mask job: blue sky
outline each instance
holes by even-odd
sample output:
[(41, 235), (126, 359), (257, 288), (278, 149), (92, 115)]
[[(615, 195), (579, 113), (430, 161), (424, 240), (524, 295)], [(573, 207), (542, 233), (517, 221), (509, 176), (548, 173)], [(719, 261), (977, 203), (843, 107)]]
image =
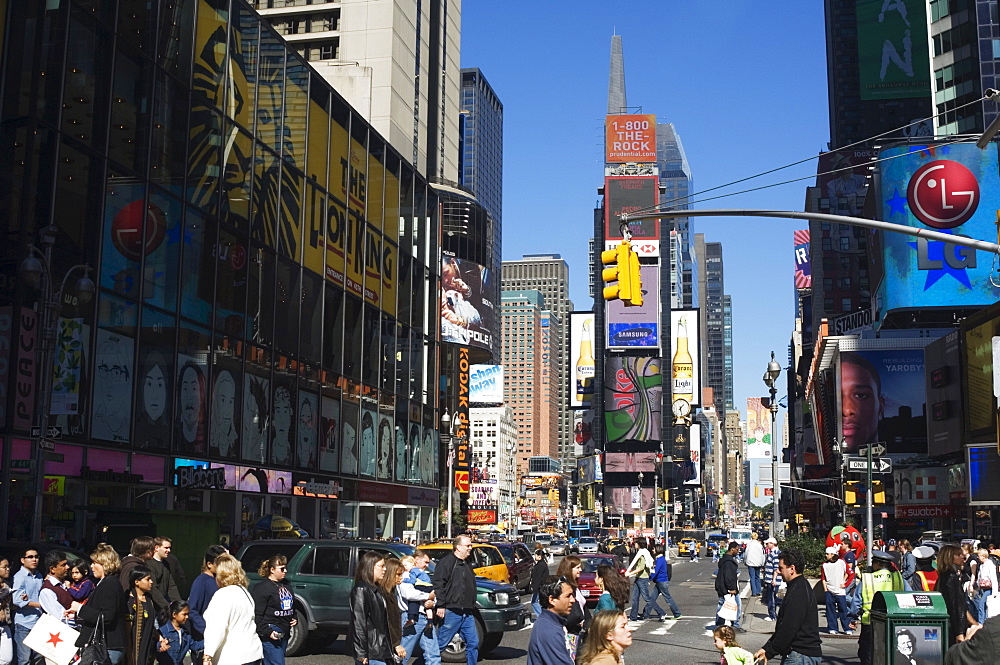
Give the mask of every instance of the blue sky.
[[(578, 309), (589, 309), (592, 303), (587, 293), (587, 251), (598, 187), (603, 180), (603, 133), (612, 34), (622, 34), (628, 104), (676, 126), (690, 163), (697, 192), (810, 157), (825, 149), (829, 136), (823, 3), (798, 0), (669, 0), (611, 3), (586, 0), (541, 2), (466, 0), (462, 8), (462, 67), (479, 67), (504, 104), (504, 160), (503, 259), (518, 259), (525, 253), (558, 252), (570, 263), (571, 298)], [(792, 230), (807, 227), (804, 221), (745, 218), (701, 218), (692, 227), (710, 242), (723, 242), (726, 291), (734, 301), (734, 405), (745, 415), (746, 397), (767, 394), (761, 379), (773, 349), (783, 367), (794, 322)], [(694, 204), (695, 208), (760, 208), (802, 211), (808, 180), (765, 190)], [(815, 174), (815, 161), (711, 194), (706, 197)]]

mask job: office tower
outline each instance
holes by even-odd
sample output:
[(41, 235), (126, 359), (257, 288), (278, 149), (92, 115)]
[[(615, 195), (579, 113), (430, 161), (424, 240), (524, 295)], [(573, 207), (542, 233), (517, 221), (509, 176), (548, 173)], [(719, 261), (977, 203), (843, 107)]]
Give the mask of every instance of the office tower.
[(729, 296), (724, 293), (724, 280), (722, 244), (717, 242), (705, 242), (704, 234), (694, 234), (696, 255), (699, 267), (699, 307), (701, 311), (700, 325), (702, 380), (705, 387), (712, 389), (719, 412), (733, 408), (733, 390), (730, 379), (732, 372), (731, 311), (728, 322), (729, 339), (727, 348), (727, 304)]
[(611, 44), (607, 114), (620, 114), (626, 112), (627, 105), (625, 85), (623, 53), (621, 35), (613, 35)]
[[(559, 254), (532, 254), (523, 256), (521, 260), (502, 261), (502, 291), (537, 290), (543, 295), (544, 308), (552, 313), (552, 327), (564, 332), (568, 323), (568, 313), (573, 310), (573, 304), (569, 297), (569, 265)], [(567, 373), (569, 366), (566, 362), (565, 336), (560, 334), (551, 338), (552, 350), (556, 361), (553, 372), (554, 384), (552, 388), (557, 416), (556, 443), (552, 457), (561, 461), (564, 468), (573, 468), (572, 419), (568, 408)]]
[(253, 0), (254, 8), (300, 53), (404, 158), (428, 178), (458, 182), (461, 2), (445, 0), (342, 0), (327, 2), (319, 0)]
[(533, 456), (546, 456), (558, 460), (559, 444), (553, 424), (557, 423), (561, 413), (559, 396), (563, 381), (554, 386), (552, 379), (556, 374), (556, 359), (562, 356), (556, 351), (551, 334), (552, 313), (547, 309), (542, 292), (533, 289), (505, 290), (501, 294), (502, 330), (502, 363), (504, 367), (504, 394), (507, 405), (511, 407), (518, 432), (517, 465), (519, 478), (528, 472), (528, 459)]
[[(5, 121), (0, 128), (6, 150), (0, 157), (0, 252), (8, 283), (0, 292), (0, 386), (21, 386), (6, 397), (0, 419), (5, 462), (1, 471), (4, 499), (19, 510), (0, 513), (4, 539), (29, 541), (52, 533), (76, 541), (124, 538), (124, 519), (168, 533), (177, 525), (204, 540), (250, 533), (265, 514), (281, 514), (319, 537), (395, 538), (415, 529), (420, 540), (436, 536), (441, 478), (438, 471), (439, 383), (435, 374), (441, 352), (438, 323), (440, 264), (439, 198), (409, 158), (389, 145), (244, 2), (184, 2), (90, 3), (0, 3), (0, 32), (5, 38), (0, 74)], [(45, 454), (32, 426), (62, 435)], [(351, 252), (343, 225), (349, 219), (356, 245), (379, 251)], [(51, 273), (38, 283), (43, 254), (51, 244)], [(48, 493), (46, 475), (57, 472), (61, 491)], [(67, 39), (46, 37), (53, 26), (64, 26)], [(56, 78), (59, 95), (36, 84)], [(31, 526), (31, 504), (38, 508), (39, 525)], [(89, 289), (75, 288), (89, 269)]]
[(740, 411), (733, 409), (725, 409), (725, 434), (727, 443), (726, 450), (726, 475), (724, 480), (726, 493), (730, 495), (730, 499), (734, 500), (743, 493), (744, 479), (743, 464), (745, 457), (743, 449), (743, 443), (745, 436), (740, 417)]
[[(670, 247), (670, 261), (661, 261), (661, 284), (670, 284), (670, 308), (690, 308), (698, 305), (697, 264), (693, 244), (691, 221), (687, 217), (661, 221), (661, 248)], [(694, 192), (694, 182), (681, 140), (672, 123), (658, 123), (656, 132), (657, 154), (657, 164), (659, 172), (660, 202), (665, 209), (683, 209), (689, 207), (688, 197)]]
[(502, 214), (503, 137), (503, 105), (481, 71), (477, 68), (461, 69), (461, 146), (459, 158), (459, 184), (474, 194), (479, 201), (490, 213), (496, 222), (497, 233), (496, 244), (500, 246), (500, 233)]
[[(479, 470), (479, 478), (482, 485), (494, 485), (495, 508), (491, 508), (487, 502), (471, 500), (473, 508), (485, 510), (495, 509), (497, 513), (497, 527), (501, 530), (512, 529), (516, 523), (518, 490), (516, 474), (517, 429), (513, 411), (508, 404), (488, 407), (474, 407), (470, 409), (470, 419), (472, 467)], [(475, 505), (484, 503), (488, 505)]]

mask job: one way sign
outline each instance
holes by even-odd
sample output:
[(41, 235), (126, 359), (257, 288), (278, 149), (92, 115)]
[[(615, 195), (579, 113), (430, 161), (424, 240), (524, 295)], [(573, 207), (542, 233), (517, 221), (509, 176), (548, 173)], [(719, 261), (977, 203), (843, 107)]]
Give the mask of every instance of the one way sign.
[[(867, 472), (869, 467), (867, 458), (863, 457), (847, 457), (848, 471), (855, 472)], [(892, 461), (888, 458), (873, 458), (871, 466), (872, 473), (890, 473), (892, 470)]]

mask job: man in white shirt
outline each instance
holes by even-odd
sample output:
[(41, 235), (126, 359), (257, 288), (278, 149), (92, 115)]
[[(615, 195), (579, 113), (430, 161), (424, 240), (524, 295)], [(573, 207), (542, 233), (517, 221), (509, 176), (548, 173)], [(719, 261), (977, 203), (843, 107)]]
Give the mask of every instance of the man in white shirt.
[(44, 564), (48, 574), (43, 582), (39, 597), (39, 602), (43, 611), (66, 623), (73, 624), (76, 614), (83, 605), (79, 602), (74, 600), (66, 588), (65, 581), (68, 577), (69, 567), (66, 556), (62, 551), (51, 551), (46, 555)]
[(839, 556), (839, 549), (836, 545), (826, 548), (827, 561), (822, 565), (822, 579), (825, 592), (827, 624), (827, 632), (832, 635), (838, 634), (838, 619), (845, 634), (853, 634), (849, 627), (848, 612), (848, 605), (846, 594), (847, 569), (846, 564)]
[(751, 534), (751, 541), (747, 544), (744, 555), (744, 560), (749, 572), (749, 578), (752, 596), (760, 596), (762, 591), (761, 586), (761, 573), (766, 560), (766, 556), (763, 545), (758, 538), (758, 534), (755, 532)]

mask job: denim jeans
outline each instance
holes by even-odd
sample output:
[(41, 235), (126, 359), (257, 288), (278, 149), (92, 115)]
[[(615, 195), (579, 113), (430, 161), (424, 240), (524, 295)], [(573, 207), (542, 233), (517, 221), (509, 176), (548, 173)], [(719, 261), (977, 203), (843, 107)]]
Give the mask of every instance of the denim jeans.
[(631, 608), (629, 618), (630, 622), (638, 620), (639, 614), (639, 599), (641, 597), (647, 607), (646, 611), (648, 612), (650, 600), (649, 581), (647, 577), (637, 577), (634, 579), (631, 599)]
[[(386, 661), (381, 661), (373, 659), (368, 659), (368, 665), (387, 665)], [(355, 665), (362, 665), (361, 660), (355, 660)]]
[(30, 632), (32, 627), (15, 624), (14, 635), (14, 639), (17, 655), (17, 661), (18, 665), (40, 665), (43, 661), (42, 657), (24, 644), (24, 640)]
[(853, 591), (849, 590), (847, 593), (848, 605), (849, 606), (848, 615), (849, 620), (854, 621), (858, 620), (861, 614), (861, 607), (862, 601), (861, 586), (860, 581), (854, 584)]
[(265, 639), (261, 640), (263, 653), (263, 659), (264, 665), (285, 665), (285, 654), (288, 642), (288, 635), (286, 634), (281, 639), (276, 641), (269, 639)]
[(666, 600), (674, 616), (676, 617), (682, 615), (676, 603), (670, 594), (668, 581), (659, 581), (654, 584), (651, 595), (651, 599), (644, 612), (644, 618), (649, 618), (650, 611), (655, 611), (659, 617), (666, 614), (661, 611), (657, 601), (661, 594)]
[(533, 594), (531, 602), (532, 609), (534, 610), (536, 619), (541, 616), (542, 609), (539, 598), (538, 594)]
[[(426, 635), (424, 630), (428, 628), (428, 623), (425, 613), (419, 612), (417, 622), (409, 628), (404, 628), (401, 644), (406, 651), (406, 655), (402, 661), (405, 665), (413, 654), (418, 642), (422, 650), (425, 665), (440, 665), (440, 651), (437, 630), (432, 623)], [(404, 626), (407, 619), (405, 613), (402, 619)]]
[(827, 624), (827, 631), (838, 632), (838, 618), (842, 629), (845, 633), (849, 631), (848, 608), (848, 603), (846, 595), (840, 595), (825, 591), (825, 597)]
[(119, 665), (124, 659), (125, 654), (124, 650), (118, 649), (108, 649), (109, 657), (112, 665)]
[(821, 657), (807, 656), (798, 652), (792, 651), (787, 656), (783, 656), (781, 661), (782, 665), (821, 665)]
[[(735, 596), (737, 607), (737, 619), (731, 623), (734, 628), (741, 628), (740, 621), (742, 614), (742, 604), (739, 592)], [(718, 602), (716, 613), (716, 626), (720, 626), (725, 625), (726, 621), (718, 617), (718, 613), (722, 608), (724, 604), (726, 596), (720, 596)]]
[(761, 594), (761, 571), (762, 567), (758, 566), (748, 566), (750, 587), (751, 589), (751, 595), (756, 596)]
[(438, 631), (438, 640), (439, 650), (443, 651), (456, 634), (460, 634), (466, 643), (466, 655), (467, 665), (476, 665), (479, 651), (479, 641), (475, 617), (472, 610), (458, 611), (447, 609), (443, 622)]
[(779, 603), (778, 593), (779, 585), (765, 584), (764, 587), (764, 592), (765, 600), (768, 610), (768, 617), (772, 619), (776, 619), (776, 610)]

